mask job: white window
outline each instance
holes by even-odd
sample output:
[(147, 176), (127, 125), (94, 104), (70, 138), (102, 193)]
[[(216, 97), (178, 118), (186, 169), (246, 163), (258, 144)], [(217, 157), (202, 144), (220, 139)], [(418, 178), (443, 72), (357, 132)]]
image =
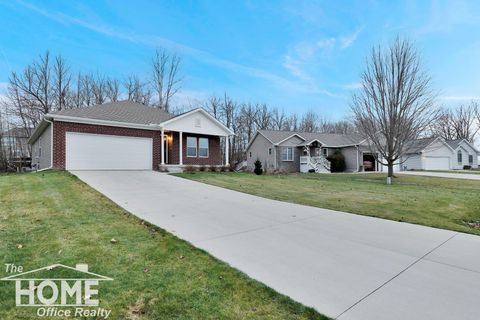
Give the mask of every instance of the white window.
[(208, 138), (199, 138), (198, 142), (199, 148), (199, 157), (208, 157), (209, 155), (209, 142)]
[(197, 138), (193, 137), (187, 137), (187, 157), (197, 157)]
[(272, 153), (272, 148), (267, 149), (269, 150), (269, 155), (273, 154)]
[(281, 157), (282, 161), (293, 161), (293, 147), (283, 147), (282, 150)]
[(469, 155), (469, 164), (472, 165), (473, 163), (473, 155)]
[(457, 154), (457, 160), (459, 164), (461, 164), (463, 160), (462, 159), (462, 153), (460, 149)]
[(323, 152), (323, 154), (326, 158), (328, 155), (328, 149), (327, 148), (323, 148), (322, 150)]
[(252, 155), (252, 152), (249, 152), (249, 156), (251, 159)]

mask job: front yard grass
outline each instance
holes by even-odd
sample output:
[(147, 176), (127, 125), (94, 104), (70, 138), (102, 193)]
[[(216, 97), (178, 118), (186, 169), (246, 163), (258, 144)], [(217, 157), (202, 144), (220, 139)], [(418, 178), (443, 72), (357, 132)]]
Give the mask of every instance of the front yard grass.
[[(91, 272), (111, 277), (115, 281), (101, 282), (98, 295), (101, 308), (113, 309), (109, 319), (327, 319), (314, 311), (281, 295), (161, 229), (142, 222), (67, 172), (48, 172), (44, 173), (0, 175), (0, 234), (1, 278), (6, 276), (4, 263), (22, 265), (26, 271), (58, 263), (74, 267), (77, 263), (87, 263)], [(15, 285), (11, 282), (0, 282), (0, 319), (37, 319), (35, 308), (15, 307)]]
[(480, 181), (476, 181), (420, 176), (399, 175), (391, 186), (385, 185), (386, 174), (306, 174), (266, 175), (258, 176), (248, 173), (214, 173), (198, 172), (177, 174), (182, 177), (267, 198), (359, 214), (447, 229), (480, 235), (480, 229), (468, 226), (467, 222), (480, 221)]

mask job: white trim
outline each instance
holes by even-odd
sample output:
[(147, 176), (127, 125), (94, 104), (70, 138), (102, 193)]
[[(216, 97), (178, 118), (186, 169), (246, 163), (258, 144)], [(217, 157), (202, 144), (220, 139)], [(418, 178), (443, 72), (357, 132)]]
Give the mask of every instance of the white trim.
[(292, 150), (291, 155), (291, 160), (288, 160), (288, 150), (287, 153), (287, 160), (284, 160), (283, 157), (283, 150), (282, 150), (281, 151), (281, 161), (284, 162), (293, 162), (294, 160), (294, 150), (293, 148), (295, 147), (289, 146), (281, 146), (281, 148), (290, 149)]
[(164, 147), (165, 142), (164, 135), (164, 130), (162, 127), (161, 132), (161, 165), (165, 165), (165, 160), (164, 149), (165, 145)]
[(225, 136), (225, 165), (228, 166), (229, 166), (229, 136)]
[[(209, 138), (203, 137), (199, 137), (197, 138), (198, 144), (197, 142), (198, 146), (198, 157), (201, 158), (208, 158), (209, 156)], [(207, 156), (201, 156), (200, 153), (200, 139), (206, 139), (207, 141)], [(204, 147), (203, 149), (205, 149)]]
[(476, 149), (476, 147), (467, 140), (465, 139), (460, 140), (462, 141), (458, 144), (457, 148), (461, 146), (460, 145), (461, 142), (464, 142), (472, 148), (477, 154), (480, 153), (480, 151)]
[(253, 142), (259, 134), (260, 134), (273, 145), (275, 145), (275, 143), (273, 142), (267, 137), (259, 131), (257, 131), (252, 139), (250, 140), (245, 149), (245, 151), (249, 151), (248, 150)]
[(306, 141), (306, 139), (299, 135), (300, 134), (295, 133), (286, 138), (276, 143), (275, 144), (275, 145), (279, 145), (285, 141), (286, 141), (293, 137), (293, 136), (297, 136), (303, 140)]
[(133, 128), (137, 129), (154, 130), (160, 130), (160, 124), (139, 124), (124, 122), (105, 120), (86, 118), (67, 116), (51, 114), (46, 114), (45, 117), (50, 117), (56, 121), (69, 122), (86, 124), (101, 125), (118, 127)]
[(183, 165), (183, 133), (181, 130), (179, 133), (179, 165)]
[[(198, 141), (197, 137), (189, 136), (187, 136), (186, 139), (186, 147), (187, 155), (186, 153), (187, 158), (197, 158), (198, 156)], [(195, 156), (192, 156), (188, 154), (189, 145), (188, 144), (188, 139), (190, 138), (195, 139), (195, 149), (196, 153)]]
[(169, 124), (185, 117), (194, 113), (199, 112), (203, 113), (206, 116), (212, 121), (222, 128), (228, 135), (234, 135), (234, 132), (228, 128), (219, 121), (212, 116), (206, 111), (202, 108), (197, 108), (180, 115), (176, 117), (174, 117), (159, 124), (163, 127), (167, 124)]
[(319, 140), (315, 138), (308, 142), (305, 142), (305, 144), (301, 144), (298, 146), (305, 146), (309, 145), (315, 141), (319, 142), (322, 146), (326, 145), (326, 144)]

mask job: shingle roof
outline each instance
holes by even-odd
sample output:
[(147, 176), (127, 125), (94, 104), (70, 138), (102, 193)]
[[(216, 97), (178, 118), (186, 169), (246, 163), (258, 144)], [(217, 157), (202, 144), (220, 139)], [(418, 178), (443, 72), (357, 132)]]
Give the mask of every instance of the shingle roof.
[(92, 119), (139, 124), (158, 124), (167, 120), (173, 117), (172, 115), (160, 109), (146, 106), (142, 104), (129, 101), (119, 101), (88, 107), (72, 109), (67, 109), (50, 113), (52, 115), (57, 115), (75, 117)]
[(455, 140), (446, 140), (446, 142), (451, 148), (455, 150), (463, 140), (464, 139), (457, 139)]
[(260, 133), (275, 144), (276, 144), (295, 134), (299, 135), (301, 137), (306, 140), (299, 145), (312, 142), (314, 140), (318, 140), (323, 143), (327, 146), (335, 147), (342, 146), (347, 146), (356, 145), (364, 140), (361, 136), (354, 134), (349, 135), (341, 134), (322, 133), (308, 132), (281, 131), (274, 130), (259, 130)]
[(405, 147), (406, 153), (417, 153), (422, 151), (423, 150), (437, 139), (437, 137), (428, 137), (430, 138), (415, 139), (417, 140), (408, 141), (405, 145)]

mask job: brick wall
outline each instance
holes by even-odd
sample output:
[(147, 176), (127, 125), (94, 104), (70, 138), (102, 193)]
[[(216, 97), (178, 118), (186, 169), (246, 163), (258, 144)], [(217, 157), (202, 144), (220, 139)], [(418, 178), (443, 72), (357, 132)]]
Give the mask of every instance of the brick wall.
[[(220, 137), (187, 133), (183, 132), (183, 153), (183, 165), (222, 165), (222, 159), (220, 147)], [(209, 139), (209, 155), (207, 158), (199, 157), (187, 157), (187, 141), (186, 143), (187, 136), (192, 137), (204, 137)], [(170, 163), (177, 164), (179, 163), (179, 133), (173, 131), (173, 139), (171, 148), (169, 151)]]
[(160, 147), (161, 135), (160, 131), (147, 130), (128, 128), (94, 125), (65, 122), (54, 121), (53, 132), (54, 130), (53, 142), (54, 146), (53, 153), (53, 166), (57, 169), (65, 169), (65, 152), (66, 132), (76, 132), (98, 134), (102, 134), (122, 136), (140, 137), (153, 138), (153, 150), (152, 169), (158, 169), (158, 165), (160, 162)]

